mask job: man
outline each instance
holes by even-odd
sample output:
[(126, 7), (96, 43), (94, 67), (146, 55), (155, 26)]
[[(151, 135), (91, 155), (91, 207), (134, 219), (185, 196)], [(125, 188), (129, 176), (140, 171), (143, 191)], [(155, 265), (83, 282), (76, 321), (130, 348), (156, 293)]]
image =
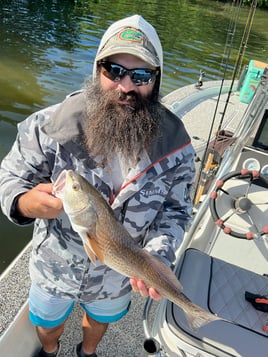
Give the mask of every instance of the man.
[(63, 169), (73, 169), (82, 175), (98, 189), (111, 205), (117, 216), (136, 242), (169, 265), (175, 260), (174, 252), (182, 241), (185, 228), (189, 222), (191, 209), (190, 191), (194, 174), (194, 152), (188, 135), (179, 119), (160, 104), (159, 95), (163, 66), (162, 47), (155, 29), (140, 16), (136, 15), (116, 22), (110, 26), (102, 38), (94, 64), (93, 81), (88, 80), (84, 90), (71, 94), (63, 103), (50, 107), (32, 115), (19, 125), (17, 138), (10, 152), (2, 162), (0, 176), (0, 193), (3, 212), (14, 222), (21, 225), (35, 223), (32, 244), (33, 248), (30, 263), (30, 272), (32, 283), (29, 296), (30, 320), (36, 327), (38, 336), (43, 346), (38, 355), (42, 357), (59, 355), (60, 345), (59, 340), (64, 328), (64, 323), (71, 312), (75, 302), (79, 302), (85, 311), (82, 323), (83, 329), (83, 340), (75, 349), (75, 356), (96, 356), (96, 349), (110, 322), (117, 321), (128, 312), (131, 288), (145, 297), (150, 296), (158, 301), (162, 297), (155, 289), (146, 287), (143, 281), (124, 277), (97, 261), (96, 266), (90, 262), (83, 248), (81, 239), (72, 229), (62, 206), (61, 200), (52, 195), (53, 183)]

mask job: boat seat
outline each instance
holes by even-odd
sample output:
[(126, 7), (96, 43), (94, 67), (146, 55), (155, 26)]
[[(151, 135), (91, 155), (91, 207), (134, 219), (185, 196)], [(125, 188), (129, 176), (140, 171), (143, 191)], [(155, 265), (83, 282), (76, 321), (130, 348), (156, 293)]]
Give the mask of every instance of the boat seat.
[(207, 351), (211, 351), (213, 356), (241, 356), (245, 357), (262, 356), (267, 355), (268, 345), (268, 333), (261, 328), (266, 325), (268, 318), (268, 313), (262, 312), (255, 309), (250, 302), (245, 300), (245, 290), (255, 294), (268, 295), (268, 277), (259, 275), (255, 273), (210, 256), (196, 249), (187, 249), (177, 269), (179, 279), (183, 286), (185, 295), (189, 297), (193, 302), (207, 310), (225, 319), (209, 323), (194, 331), (188, 326), (183, 310), (170, 302), (167, 317), (167, 322), (183, 332), (184, 340), (186, 335), (189, 342)]

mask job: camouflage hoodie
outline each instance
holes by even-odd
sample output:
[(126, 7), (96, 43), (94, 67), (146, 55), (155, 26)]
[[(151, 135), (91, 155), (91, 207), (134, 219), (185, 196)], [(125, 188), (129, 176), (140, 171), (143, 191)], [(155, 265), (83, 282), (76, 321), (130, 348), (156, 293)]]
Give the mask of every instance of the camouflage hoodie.
[(150, 152), (145, 154), (134, 168), (129, 171), (120, 189), (115, 193), (112, 180), (105, 168), (98, 167), (93, 159), (89, 157), (82, 143), (82, 139), (85, 116), (85, 94), (81, 91), (68, 96), (62, 103), (50, 107), (33, 114), (18, 125), (18, 135), (10, 152), (1, 163), (0, 176), (0, 196), (2, 209), (9, 219), (20, 226), (34, 223), (30, 269), (31, 279), (52, 293), (86, 302), (98, 299), (113, 299), (126, 293), (130, 290), (128, 279), (97, 262), (96, 266), (89, 261), (79, 236), (72, 230), (68, 218), (63, 211), (56, 219), (29, 219), (20, 216), (16, 210), (16, 202), (19, 195), (40, 183), (54, 182), (62, 170), (67, 169), (75, 170), (96, 186), (110, 204), (135, 241), (153, 254), (159, 254), (165, 263), (170, 264), (175, 258), (174, 251), (182, 241), (185, 228), (189, 222), (191, 210), (190, 189), (194, 174), (194, 152), (188, 136), (181, 121), (165, 108), (161, 124), (161, 136)]

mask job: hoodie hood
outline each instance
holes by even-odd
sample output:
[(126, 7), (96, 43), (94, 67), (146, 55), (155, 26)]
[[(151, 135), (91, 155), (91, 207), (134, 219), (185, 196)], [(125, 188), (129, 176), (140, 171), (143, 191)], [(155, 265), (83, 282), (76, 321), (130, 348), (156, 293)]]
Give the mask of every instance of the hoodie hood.
[(147, 22), (144, 18), (139, 15), (133, 15), (133, 16), (122, 19), (115, 22), (110, 26), (104, 34), (101, 40), (94, 63), (93, 72), (93, 78), (96, 78), (97, 62), (100, 60), (113, 54), (124, 53), (128, 53), (136, 56), (153, 66), (160, 67), (160, 83), (161, 81), (163, 66), (163, 54), (161, 42), (156, 31), (152, 25)]

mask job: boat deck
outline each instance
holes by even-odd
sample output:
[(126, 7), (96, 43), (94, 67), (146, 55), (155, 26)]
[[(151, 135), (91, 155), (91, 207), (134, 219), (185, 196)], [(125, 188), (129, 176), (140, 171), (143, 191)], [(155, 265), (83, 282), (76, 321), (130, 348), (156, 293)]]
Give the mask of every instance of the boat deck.
[[(211, 128), (212, 128), (212, 139), (215, 138), (215, 134), (219, 128), (219, 124), (222, 121), (222, 128), (234, 132), (248, 105), (239, 101), (239, 92), (233, 91), (229, 97), (228, 107), (225, 108), (226, 102), (229, 92), (231, 81), (225, 81), (222, 90), (219, 100), (219, 86), (221, 85), (221, 81), (211, 81), (209, 82), (205, 82), (202, 88), (196, 88), (193, 84), (174, 91), (163, 98), (163, 103), (172, 111), (183, 120), (185, 126), (191, 137), (193, 145), (199, 157), (202, 158), (202, 155), (205, 149)], [(222, 119), (222, 113), (225, 110), (225, 114), (223, 120)]]
[[(141, 351), (144, 338), (142, 327), (142, 313), (145, 300), (134, 293), (129, 313), (123, 319), (116, 323), (110, 324), (109, 328), (98, 348), (98, 356), (105, 357), (115, 356), (120, 357), (131, 356), (136, 357), (140, 356)], [(24, 305), (27, 298), (30, 285), (30, 279), (28, 271), (28, 262), (31, 249), (31, 244), (29, 244), (9, 268), (1, 277), (0, 284), (0, 306), (1, 310), (0, 321), (0, 337), (16, 316), (18, 312)], [(73, 351), (74, 346), (82, 340), (81, 327), (82, 309), (77, 305), (66, 324), (65, 331), (61, 339), (62, 345), (61, 357), (74, 357)], [(20, 351), (20, 356), (24, 357), (29, 357), (29, 354), (21, 355), (21, 345), (14, 345), (14, 356)]]

